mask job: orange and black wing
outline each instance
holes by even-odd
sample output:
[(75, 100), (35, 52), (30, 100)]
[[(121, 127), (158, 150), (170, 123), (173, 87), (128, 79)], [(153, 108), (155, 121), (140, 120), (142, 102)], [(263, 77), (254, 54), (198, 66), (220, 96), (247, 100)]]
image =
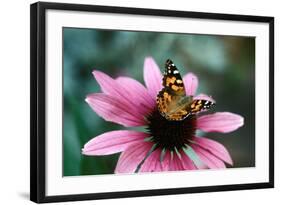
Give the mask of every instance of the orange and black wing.
[(197, 100), (193, 100), (187, 108), (188, 112), (191, 114), (196, 114), (200, 112), (209, 110), (215, 103), (211, 101), (207, 100), (195, 99)]
[(184, 85), (182, 78), (177, 68), (172, 61), (168, 59), (165, 64), (165, 70), (163, 78), (163, 83), (162, 81), (163, 88), (158, 94), (157, 99), (157, 103), (158, 109), (160, 114), (168, 120), (175, 121), (180, 121), (184, 119), (190, 115), (196, 114), (200, 112), (208, 110), (215, 103), (209, 100), (201, 99), (195, 99), (194, 101), (192, 96), (186, 96)]
[(184, 109), (177, 109), (182, 98), (184, 98), (186, 94), (185, 95), (185, 90), (183, 81), (181, 76), (177, 68), (173, 63), (172, 61), (168, 59), (165, 64), (165, 70), (163, 78), (162, 84), (164, 88), (158, 93), (157, 100), (158, 109), (161, 115), (165, 117), (168, 120), (181, 120), (185, 118), (188, 114), (188, 112)]
[(180, 96), (184, 96), (186, 95), (185, 92), (184, 84), (181, 76), (177, 68), (174, 64), (170, 59), (168, 59), (165, 64), (165, 70), (162, 83), (163, 87), (170, 91), (174, 95)]

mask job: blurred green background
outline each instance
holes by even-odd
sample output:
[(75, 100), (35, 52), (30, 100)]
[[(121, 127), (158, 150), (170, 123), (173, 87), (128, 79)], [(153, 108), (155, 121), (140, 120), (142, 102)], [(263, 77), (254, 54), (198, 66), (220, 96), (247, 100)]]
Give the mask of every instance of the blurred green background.
[(243, 127), (234, 132), (225, 134), (221, 133), (206, 133), (207, 136), (220, 142), (229, 150), (234, 162), (234, 167), (248, 167), (255, 166), (255, 39), (251, 37), (200, 35), (145, 32), (135, 32), (89, 29), (63, 28), (63, 45), (64, 101), (63, 168), (63, 176), (106, 174), (113, 173), (119, 154), (104, 156), (85, 156), (81, 154), (81, 149), (86, 142), (98, 135), (108, 131), (126, 129), (119, 125), (105, 121), (96, 114), (85, 101), (86, 94), (100, 91), (98, 84), (91, 74), (95, 68), (102, 71), (113, 77), (123, 75), (132, 77), (143, 83), (143, 64), (146, 56), (152, 56), (163, 71), (164, 63), (168, 57), (172, 59), (183, 75), (190, 71), (196, 74), (199, 78), (199, 88), (198, 93), (203, 92), (214, 97), (216, 105), (211, 112), (222, 111), (230, 111), (241, 115), (246, 119)]

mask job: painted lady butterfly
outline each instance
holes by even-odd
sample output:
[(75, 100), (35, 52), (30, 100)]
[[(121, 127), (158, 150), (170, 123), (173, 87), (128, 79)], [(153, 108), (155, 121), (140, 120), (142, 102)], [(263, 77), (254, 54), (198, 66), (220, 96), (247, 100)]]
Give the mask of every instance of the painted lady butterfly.
[(158, 93), (157, 98), (157, 104), (160, 114), (168, 120), (173, 121), (180, 121), (184, 119), (190, 115), (195, 114), (199, 112), (208, 110), (214, 103), (214, 102), (202, 99), (193, 99), (193, 96), (186, 96), (184, 84), (181, 76), (177, 68), (169, 58), (165, 64), (165, 70), (162, 84), (163, 84), (164, 88)]

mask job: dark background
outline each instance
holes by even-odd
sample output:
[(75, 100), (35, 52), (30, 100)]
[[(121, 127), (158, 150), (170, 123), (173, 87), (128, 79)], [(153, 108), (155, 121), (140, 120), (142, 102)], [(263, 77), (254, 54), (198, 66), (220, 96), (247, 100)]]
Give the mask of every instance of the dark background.
[(104, 156), (85, 156), (81, 154), (81, 149), (88, 140), (107, 131), (127, 129), (119, 125), (105, 121), (94, 112), (85, 101), (86, 95), (93, 92), (100, 92), (99, 86), (91, 74), (95, 68), (115, 77), (123, 75), (132, 77), (143, 83), (143, 63), (146, 56), (152, 56), (162, 70), (167, 57), (172, 59), (183, 75), (189, 72), (195, 73), (199, 79), (199, 87), (197, 93), (205, 93), (212, 96), (216, 101), (216, 105), (211, 112), (228, 111), (242, 115), (245, 121), (243, 127), (231, 133), (205, 133), (206, 136), (222, 143), (228, 150), (234, 161), (234, 167), (248, 167), (255, 166), (255, 39), (251, 37), (220, 36), (204, 35), (179, 34), (148, 32), (133, 32), (90, 29), (63, 28), (64, 45), (63, 54), (64, 82), (64, 115), (63, 156), (64, 176), (103, 174), (113, 173), (119, 154)]

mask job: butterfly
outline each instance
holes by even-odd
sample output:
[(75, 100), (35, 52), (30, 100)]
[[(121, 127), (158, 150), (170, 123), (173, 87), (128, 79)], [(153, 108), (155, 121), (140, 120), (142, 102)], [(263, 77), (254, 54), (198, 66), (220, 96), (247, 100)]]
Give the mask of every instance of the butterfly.
[(162, 83), (163, 89), (158, 93), (157, 98), (157, 106), (160, 113), (165, 118), (170, 121), (179, 121), (183, 120), (190, 115), (193, 115), (202, 111), (205, 111), (215, 104), (214, 102), (208, 100), (202, 99), (193, 99), (193, 96), (187, 96), (185, 90), (184, 83), (180, 74), (177, 68), (172, 61), (168, 59), (165, 64), (165, 69)]

